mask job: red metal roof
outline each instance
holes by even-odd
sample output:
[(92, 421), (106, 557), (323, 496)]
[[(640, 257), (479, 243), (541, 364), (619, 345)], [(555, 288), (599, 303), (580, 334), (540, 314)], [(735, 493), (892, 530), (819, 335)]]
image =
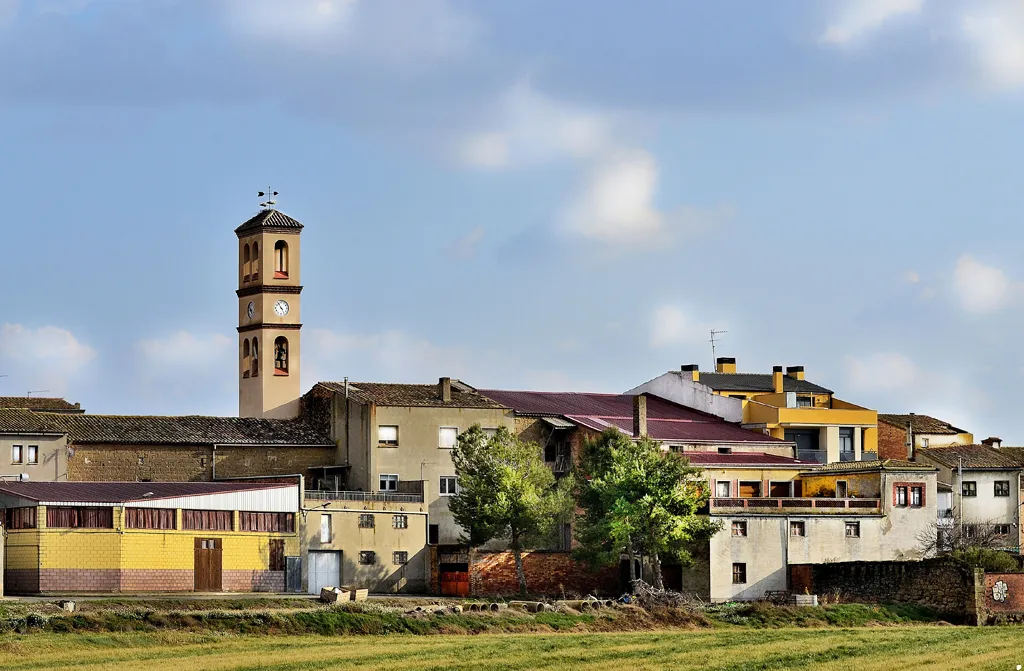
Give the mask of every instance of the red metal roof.
[[(613, 426), (632, 436), (633, 416), (633, 395), (566, 392), (546, 392), (491, 390), (477, 390), (482, 394), (514, 410), (521, 415), (556, 416), (563, 417), (577, 424), (599, 432)], [(729, 442), (780, 443), (784, 441), (730, 423), (717, 416), (677, 404), (657, 396), (647, 394), (647, 433), (654, 440), (677, 442)]]
[(680, 454), (689, 459), (690, 463), (696, 465), (741, 465), (764, 466), (789, 466), (812, 467), (819, 466), (819, 464), (781, 456), (758, 452), (736, 452), (728, 454), (720, 454), (716, 452), (695, 452), (687, 451)]
[(295, 483), (284, 482), (279, 484), (267, 483), (241, 482), (226, 483), (222, 482), (81, 482), (0, 482), (0, 494), (7, 494), (36, 501), (103, 503), (117, 503), (130, 501), (228, 493), (290, 486)]

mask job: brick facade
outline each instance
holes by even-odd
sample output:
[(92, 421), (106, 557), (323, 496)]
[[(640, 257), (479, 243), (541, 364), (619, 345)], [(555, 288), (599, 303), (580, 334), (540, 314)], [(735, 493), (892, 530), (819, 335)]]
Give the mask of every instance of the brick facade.
[(222, 570), (222, 591), (239, 592), (285, 592), (285, 571), (257, 570), (226, 570)]
[[(150, 591), (154, 592), (189, 591), (194, 590), (194, 574), (192, 570), (158, 569), (50, 569), (8, 569), (5, 573), (5, 584), (8, 592), (14, 594), (32, 594), (42, 592), (113, 592)], [(286, 591), (284, 571), (255, 570), (226, 570), (222, 570), (222, 590), (226, 592), (282, 592)]]
[[(585, 564), (573, 560), (568, 552), (523, 552), (523, 562), (528, 588), (531, 593), (560, 596), (564, 593), (617, 595), (620, 591), (618, 567), (611, 567), (594, 572)], [(470, 570), (470, 593), (475, 596), (516, 594), (519, 590), (514, 558), (512, 552), (478, 552), (473, 555)]]
[(33, 594), (39, 592), (39, 571), (35, 569), (6, 569), (4, 572), (4, 591), (8, 594)]
[(120, 570), (112, 569), (43, 568), (39, 570), (39, 592), (109, 592), (120, 591)]
[(907, 445), (906, 447), (907, 434), (906, 430), (902, 428), (894, 426), (880, 420), (877, 424), (878, 436), (878, 459), (892, 459), (907, 460)]

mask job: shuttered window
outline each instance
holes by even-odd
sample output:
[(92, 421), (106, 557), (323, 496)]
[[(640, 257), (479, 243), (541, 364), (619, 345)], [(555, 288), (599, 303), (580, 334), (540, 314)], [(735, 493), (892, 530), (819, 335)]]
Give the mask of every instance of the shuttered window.
[(284, 539), (271, 539), (269, 545), (269, 570), (274, 571), (284, 571), (286, 562), (284, 548)]
[(189, 510), (182, 510), (182, 529), (189, 530), (229, 531), (233, 530), (232, 525), (232, 511)]
[(6, 508), (5, 520), (7, 529), (11, 530), (26, 529), (34, 529), (37, 527), (36, 516), (36, 508), (32, 507)]
[(109, 507), (48, 507), (47, 512), (47, 526), (51, 528), (113, 528), (113, 510)]
[(294, 531), (294, 515), (290, 513), (256, 512), (243, 512), (239, 513), (241, 531), (259, 532), (279, 532), (290, 533)]
[(136, 529), (159, 529), (172, 530), (176, 528), (175, 509), (126, 508), (125, 513), (126, 527)]

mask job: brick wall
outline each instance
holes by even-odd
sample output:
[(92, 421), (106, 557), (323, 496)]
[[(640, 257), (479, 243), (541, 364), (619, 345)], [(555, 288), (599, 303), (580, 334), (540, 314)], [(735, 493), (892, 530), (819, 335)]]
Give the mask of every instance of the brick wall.
[[(211, 481), (213, 476), (213, 446), (76, 445), (68, 464), (69, 480), (80, 481)], [(217, 450), (217, 477), (302, 474), (309, 480), (314, 474), (313, 467), (335, 464), (335, 448), (278, 447), (224, 447)]]
[(37, 569), (6, 569), (4, 572), (4, 588), (6, 594), (33, 594), (39, 592), (39, 573)]
[(907, 460), (906, 434), (906, 430), (891, 425), (881, 421), (877, 422), (878, 436), (878, 453), (879, 459), (896, 459)]
[(50, 568), (41, 568), (39, 572), (39, 592), (84, 592), (88, 591), (111, 592), (120, 590), (120, 570), (116, 569)]
[(230, 570), (224, 569), (222, 573), (222, 591), (237, 592), (285, 592), (285, 571), (257, 570)]
[(194, 587), (194, 571), (185, 569), (120, 569), (120, 590), (125, 591), (191, 591)]
[[(620, 589), (618, 567), (611, 567), (594, 572), (585, 564), (574, 561), (567, 552), (523, 552), (523, 562), (529, 593), (560, 596), (564, 593), (617, 595)], [(470, 571), (470, 591), (472, 595), (513, 595), (519, 592), (514, 558), (511, 552), (478, 552), (473, 554)]]

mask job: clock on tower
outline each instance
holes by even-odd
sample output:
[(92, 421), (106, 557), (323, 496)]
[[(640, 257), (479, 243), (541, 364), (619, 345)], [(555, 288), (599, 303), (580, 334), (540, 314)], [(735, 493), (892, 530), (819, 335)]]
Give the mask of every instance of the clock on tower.
[(234, 230), (239, 242), (239, 287), (236, 293), (239, 300), (239, 415), (243, 417), (294, 418), (298, 416), (300, 392), (300, 296), (302, 288), (299, 281), (300, 237), (303, 224), (272, 207), (273, 203), (264, 203), (264, 209)]

